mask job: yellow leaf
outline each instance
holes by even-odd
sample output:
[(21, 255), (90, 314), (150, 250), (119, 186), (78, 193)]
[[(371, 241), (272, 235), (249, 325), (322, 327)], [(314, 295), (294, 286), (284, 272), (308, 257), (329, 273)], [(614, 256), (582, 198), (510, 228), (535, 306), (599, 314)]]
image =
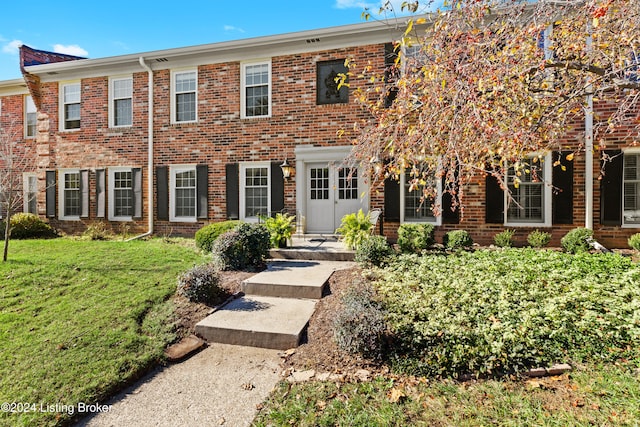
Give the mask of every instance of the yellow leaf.
[(420, 18), (416, 20), (416, 24), (424, 24), (426, 23), (426, 19), (424, 18)]
[(392, 403), (397, 403), (407, 395), (400, 389), (398, 388), (392, 388), (387, 394), (388, 400)]
[(566, 158), (567, 161), (572, 161), (574, 157), (574, 155), (575, 154), (571, 153), (567, 155)]
[(599, 18), (595, 17), (597, 18), (593, 18), (593, 24), (592, 22), (593, 28), (597, 28), (599, 24)]
[(411, 19), (408, 23), (407, 28), (405, 32), (405, 35), (409, 34), (411, 31), (413, 27), (413, 22)]

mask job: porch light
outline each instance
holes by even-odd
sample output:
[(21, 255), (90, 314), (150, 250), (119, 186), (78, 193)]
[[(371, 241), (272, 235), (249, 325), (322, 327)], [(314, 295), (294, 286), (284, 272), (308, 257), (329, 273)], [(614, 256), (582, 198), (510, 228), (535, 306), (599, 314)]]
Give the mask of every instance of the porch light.
[(285, 159), (284, 161), (280, 166), (282, 170), (283, 176), (285, 179), (289, 179), (291, 176), (293, 170), (293, 166), (289, 165), (286, 158)]

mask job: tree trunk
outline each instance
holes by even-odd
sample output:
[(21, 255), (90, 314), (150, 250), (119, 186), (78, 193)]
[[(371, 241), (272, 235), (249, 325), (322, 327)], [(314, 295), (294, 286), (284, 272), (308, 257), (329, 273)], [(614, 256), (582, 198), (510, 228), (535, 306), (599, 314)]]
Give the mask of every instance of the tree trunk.
[(3, 262), (6, 262), (8, 257), (8, 250), (10, 237), (9, 236), (10, 228), (11, 212), (8, 208), (7, 212), (5, 228), (4, 245), (3, 258)]

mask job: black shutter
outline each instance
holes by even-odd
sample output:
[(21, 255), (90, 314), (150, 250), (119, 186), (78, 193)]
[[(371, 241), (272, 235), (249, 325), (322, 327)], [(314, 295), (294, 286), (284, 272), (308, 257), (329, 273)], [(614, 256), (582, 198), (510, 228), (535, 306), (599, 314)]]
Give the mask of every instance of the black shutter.
[(55, 217), (56, 209), (56, 170), (50, 170), (46, 172), (46, 187), (45, 191), (46, 199), (46, 216), (50, 218)]
[[(552, 182), (553, 187), (552, 206), (553, 215), (552, 216), (554, 224), (573, 224), (573, 173), (574, 165), (573, 161), (567, 161), (566, 156), (572, 152), (553, 152), (553, 163), (560, 161), (559, 165), (553, 167)], [(562, 167), (566, 168), (563, 171)]]
[(225, 164), (226, 180), (226, 197), (227, 219), (239, 219), (239, 166), (236, 162), (235, 164)]
[(95, 174), (96, 172), (96, 218), (104, 218), (106, 211), (106, 205), (105, 201), (106, 195), (106, 190), (105, 169), (96, 169)]
[(399, 222), (400, 220), (400, 185), (399, 181), (391, 177), (385, 179), (384, 184), (384, 221)]
[(397, 95), (398, 90), (395, 84), (397, 73), (395, 62), (399, 53), (396, 50), (393, 43), (386, 43), (384, 47), (385, 82), (387, 87), (387, 92), (385, 98), (385, 107), (390, 107)]
[(80, 170), (80, 184), (81, 204), (81, 208), (80, 217), (84, 218), (89, 217), (89, 192), (90, 188), (89, 181), (89, 170)]
[(133, 197), (133, 218), (142, 218), (142, 175), (141, 168), (132, 168)]
[(156, 186), (157, 220), (169, 220), (169, 201), (168, 197), (169, 187), (168, 166), (158, 166), (156, 169)]
[(208, 219), (208, 165), (196, 165), (197, 187), (197, 217), (203, 219)]
[(496, 178), (492, 174), (487, 174), (485, 178), (485, 223), (495, 223), (504, 224), (504, 191), (500, 186), (500, 184)]
[(453, 196), (448, 192), (444, 192), (442, 195), (442, 205), (441, 207), (442, 223), (447, 224), (458, 224), (460, 221), (460, 217), (459, 206), (456, 206), (453, 211), (452, 208)]
[(273, 212), (280, 212), (284, 210), (284, 204), (285, 200), (284, 193), (284, 179), (281, 167), (279, 162), (271, 162), (271, 210)]
[(605, 150), (604, 152), (608, 157), (607, 161), (602, 163), (602, 178), (600, 181), (600, 223), (603, 225), (622, 225), (622, 197), (623, 175), (623, 156), (621, 150)]

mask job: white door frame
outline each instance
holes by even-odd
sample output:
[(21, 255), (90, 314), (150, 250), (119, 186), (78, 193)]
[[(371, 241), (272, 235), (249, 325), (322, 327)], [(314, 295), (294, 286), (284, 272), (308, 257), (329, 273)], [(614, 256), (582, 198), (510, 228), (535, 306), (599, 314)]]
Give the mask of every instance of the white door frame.
[[(302, 217), (298, 219), (298, 223), (302, 225), (302, 232), (306, 232), (307, 202), (307, 163), (312, 163), (325, 162), (330, 163), (334, 162), (338, 163), (346, 159), (351, 152), (352, 146), (319, 147), (310, 145), (300, 145), (295, 147), (296, 177), (296, 213)], [(364, 195), (361, 198), (361, 204), (363, 207), (363, 211), (368, 212), (369, 208), (369, 187), (361, 172), (358, 176), (359, 192)]]

